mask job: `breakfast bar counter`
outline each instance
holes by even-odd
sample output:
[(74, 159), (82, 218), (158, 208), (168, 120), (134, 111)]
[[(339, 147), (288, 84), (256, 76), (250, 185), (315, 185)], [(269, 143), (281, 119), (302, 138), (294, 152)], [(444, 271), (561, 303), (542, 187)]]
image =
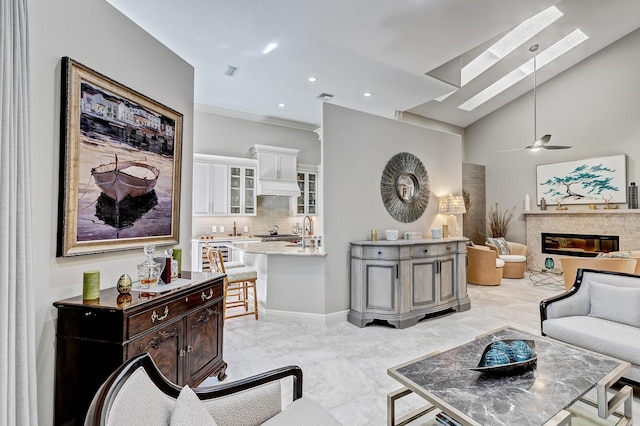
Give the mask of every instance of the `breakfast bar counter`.
[(303, 247), (298, 244), (281, 241), (275, 241), (271, 242), (236, 242), (228, 245), (231, 249), (246, 253), (258, 254), (279, 255), (302, 256), (326, 256), (327, 254), (322, 247)]
[(227, 244), (231, 251), (233, 260), (240, 260), (246, 265), (255, 269), (258, 274), (257, 287), (259, 317), (269, 320), (316, 322), (324, 322), (325, 281), (325, 273), (327, 254), (322, 247), (303, 247), (284, 241), (276, 242), (244, 243), (240, 242)]

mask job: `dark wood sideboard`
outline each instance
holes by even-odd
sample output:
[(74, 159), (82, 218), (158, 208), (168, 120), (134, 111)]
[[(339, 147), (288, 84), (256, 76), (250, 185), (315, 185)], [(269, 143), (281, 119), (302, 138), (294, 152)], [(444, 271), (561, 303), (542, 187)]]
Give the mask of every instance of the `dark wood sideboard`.
[(53, 303), (58, 310), (55, 370), (55, 425), (82, 425), (88, 408), (94, 395), (100, 386), (113, 371), (125, 361), (141, 352), (149, 352), (163, 374), (170, 380), (179, 385), (196, 386), (206, 378), (216, 374), (221, 381), (225, 378), (227, 365), (223, 360), (223, 275), (219, 274), (182, 271), (181, 277), (195, 282), (173, 290), (162, 291), (162, 284), (145, 293), (132, 291), (129, 295), (121, 295), (113, 288), (102, 290), (99, 299), (84, 302), (81, 295)]

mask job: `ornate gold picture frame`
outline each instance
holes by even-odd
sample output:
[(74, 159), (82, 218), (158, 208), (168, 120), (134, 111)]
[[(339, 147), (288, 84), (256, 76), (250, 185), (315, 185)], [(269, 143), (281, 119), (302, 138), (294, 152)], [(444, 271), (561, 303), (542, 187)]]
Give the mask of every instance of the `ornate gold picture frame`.
[(161, 245), (177, 244), (179, 240), (182, 131), (183, 115), (65, 56), (62, 60), (62, 100), (59, 213), (57, 256), (70, 256), (139, 248), (148, 244)]

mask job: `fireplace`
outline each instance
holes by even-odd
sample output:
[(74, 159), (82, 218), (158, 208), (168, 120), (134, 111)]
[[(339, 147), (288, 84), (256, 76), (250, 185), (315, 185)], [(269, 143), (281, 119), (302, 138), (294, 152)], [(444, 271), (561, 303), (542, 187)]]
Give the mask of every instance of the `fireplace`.
[(542, 253), (572, 256), (587, 257), (595, 257), (600, 253), (607, 253), (619, 250), (619, 236), (603, 235), (571, 234), (559, 233), (541, 233), (541, 237)]

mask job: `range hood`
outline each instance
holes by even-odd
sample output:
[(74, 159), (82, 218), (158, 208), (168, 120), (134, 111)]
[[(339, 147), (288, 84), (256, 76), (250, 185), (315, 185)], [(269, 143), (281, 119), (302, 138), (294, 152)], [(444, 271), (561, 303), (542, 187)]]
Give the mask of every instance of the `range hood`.
[(296, 182), (286, 181), (278, 181), (262, 179), (257, 180), (257, 196), (275, 196), (296, 197), (300, 196), (300, 190)]

